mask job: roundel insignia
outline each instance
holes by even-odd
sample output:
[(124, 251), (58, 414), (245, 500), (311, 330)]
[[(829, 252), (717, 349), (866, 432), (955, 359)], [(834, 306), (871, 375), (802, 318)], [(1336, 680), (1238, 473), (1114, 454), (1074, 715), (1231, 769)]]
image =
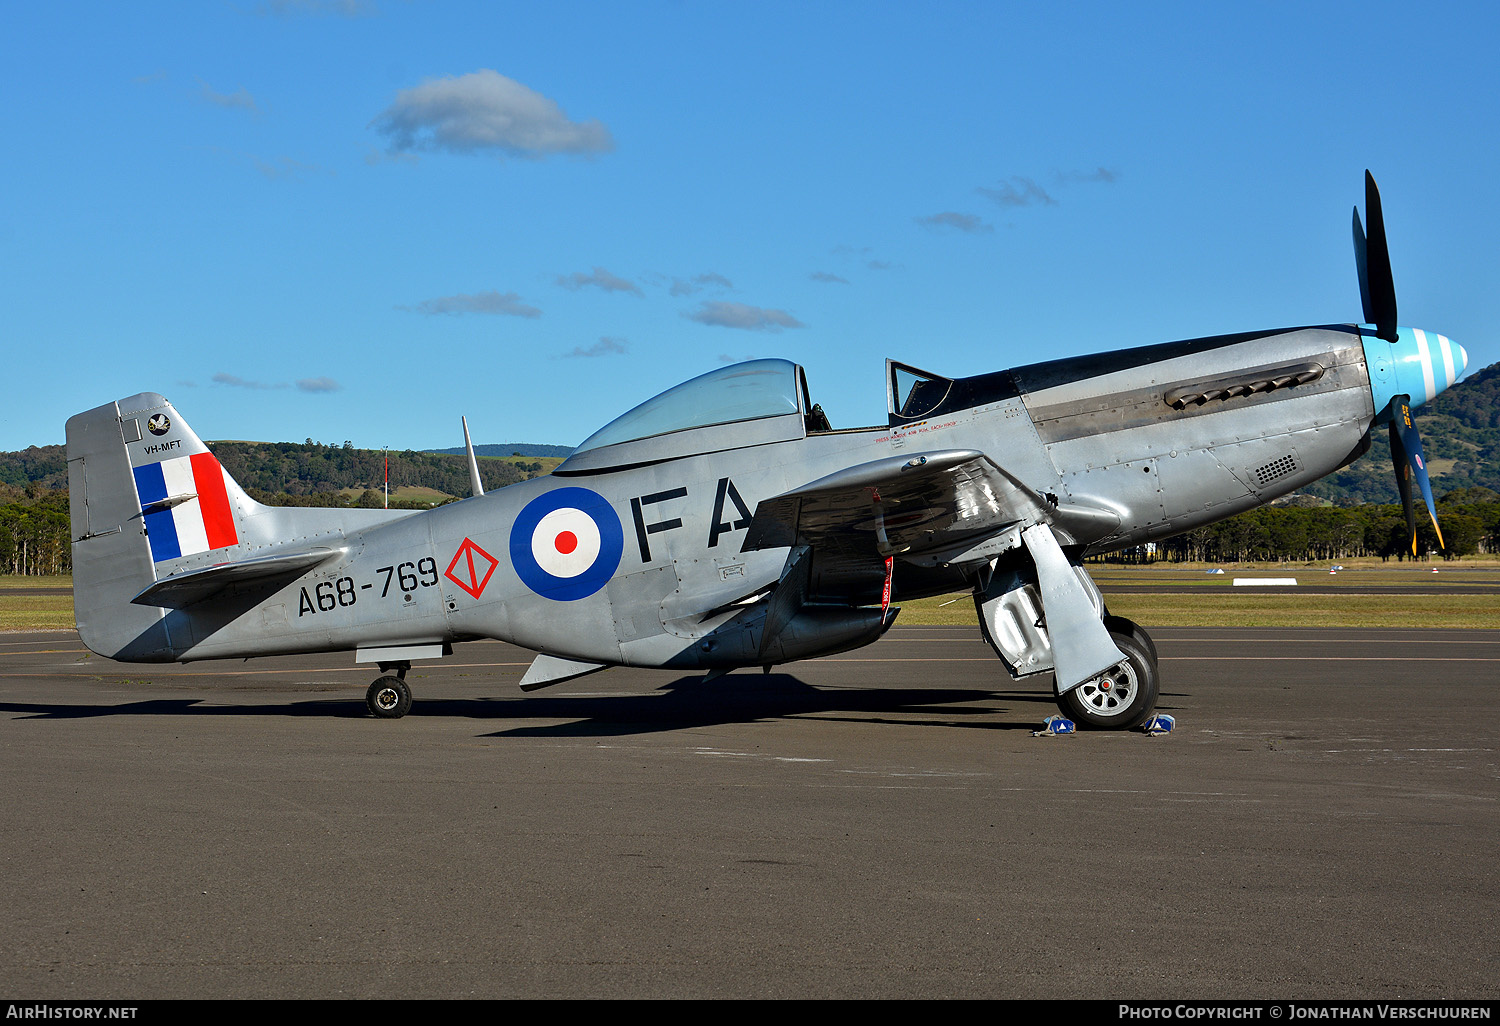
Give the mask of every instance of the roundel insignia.
[(166, 414), (156, 414), (148, 419), (147, 426), (149, 431), (154, 435), (163, 435), (170, 429), (170, 420)]
[(564, 487), (549, 492), (527, 503), (512, 525), (509, 541), (511, 561), (522, 582), (535, 593), (559, 601), (575, 601), (592, 595), (608, 582), (619, 565), (623, 551), (624, 534), (618, 517), (605, 498), (584, 487)]

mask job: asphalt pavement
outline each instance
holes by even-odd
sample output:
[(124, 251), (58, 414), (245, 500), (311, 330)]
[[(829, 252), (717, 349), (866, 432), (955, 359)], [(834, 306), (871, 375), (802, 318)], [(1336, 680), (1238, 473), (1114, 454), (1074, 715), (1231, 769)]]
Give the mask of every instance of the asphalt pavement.
[(516, 686), (531, 654), (500, 643), (462, 644), (451, 658), (412, 669), (416, 708), (399, 722), (369, 718), (362, 697), (373, 672), (345, 654), (164, 666), (118, 664), (88, 654), (72, 632), (0, 634), (0, 866), (0, 994), (12, 999), (589, 997), (886, 998), (1500, 998), (1497, 962), (1500, 634), (1487, 632), (1161, 628), (1162, 710), (1178, 718), (1175, 732), (1032, 736), (1053, 707), (1048, 688), (1013, 684), (971, 628), (898, 628), (867, 650), (702, 683), (665, 672), (614, 669), (525, 696)]

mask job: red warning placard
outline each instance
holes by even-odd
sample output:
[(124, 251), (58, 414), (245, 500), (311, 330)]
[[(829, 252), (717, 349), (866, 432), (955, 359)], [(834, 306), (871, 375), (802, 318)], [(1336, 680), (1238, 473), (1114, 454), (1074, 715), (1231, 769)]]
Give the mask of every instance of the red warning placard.
[(445, 572), (445, 576), (461, 589), (477, 599), (481, 596), (498, 563), (496, 559), (466, 536)]

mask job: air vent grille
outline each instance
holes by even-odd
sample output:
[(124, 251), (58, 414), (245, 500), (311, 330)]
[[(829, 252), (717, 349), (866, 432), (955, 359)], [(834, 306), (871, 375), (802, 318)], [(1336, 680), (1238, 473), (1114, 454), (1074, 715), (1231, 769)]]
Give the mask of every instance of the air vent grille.
[(1259, 485), (1264, 486), (1294, 473), (1299, 469), (1297, 461), (1294, 455), (1288, 454), (1257, 469), (1255, 475)]

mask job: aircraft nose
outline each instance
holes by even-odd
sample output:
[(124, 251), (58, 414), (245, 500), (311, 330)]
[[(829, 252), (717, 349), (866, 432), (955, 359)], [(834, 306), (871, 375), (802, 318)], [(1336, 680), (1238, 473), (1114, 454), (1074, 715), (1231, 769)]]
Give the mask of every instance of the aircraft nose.
[(1372, 336), (1366, 336), (1363, 341), (1376, 411), (1384, 410), (1393, 396), (1402, 394), (1410, 396), (1410, 406), (1417, 406), (1429, 401), (1454, 383), (1467, 367), (1467, 351), (1443, 335), (1418, 329), (1402, 327), (1398, 329), (1398, 340), (1393, 344)]

